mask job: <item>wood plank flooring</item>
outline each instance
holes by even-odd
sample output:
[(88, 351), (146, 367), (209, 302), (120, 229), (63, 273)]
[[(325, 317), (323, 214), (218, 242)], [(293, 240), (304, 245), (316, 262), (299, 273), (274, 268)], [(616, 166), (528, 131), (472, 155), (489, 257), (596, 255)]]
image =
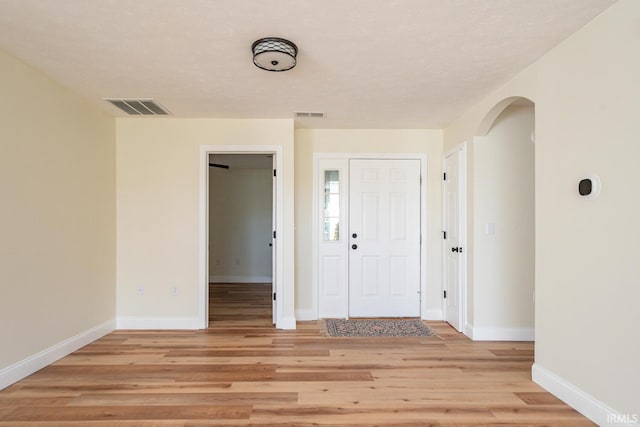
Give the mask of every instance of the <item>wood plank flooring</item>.
[(318, 322), (300, 322), (296, 331), (278, 331), (271, 326), (270, 286), (216, 285), (212, 292), (210, 329), (205, 331), (116, 331), (0, 392), (0, 426), (203, 426), (214, 425), (311, 426), (547, 426), (593, 426), (589, 421), (532, 382), (530, 376), (533, 354), (533, 344), (512, 342), (472, 342), (443, 322), (428, 322), (439, 336), (420, 338), (334, 338), (323, 336)]

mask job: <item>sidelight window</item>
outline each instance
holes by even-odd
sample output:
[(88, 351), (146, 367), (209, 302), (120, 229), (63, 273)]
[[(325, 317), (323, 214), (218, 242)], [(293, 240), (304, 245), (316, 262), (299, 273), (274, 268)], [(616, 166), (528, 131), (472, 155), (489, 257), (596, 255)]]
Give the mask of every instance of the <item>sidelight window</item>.
[(325, 170), (324, 175), (324, 216), (323, 220), (324, 230), (324, 241), (340, 241), (340, 235), (340, 174), (338, 170)]

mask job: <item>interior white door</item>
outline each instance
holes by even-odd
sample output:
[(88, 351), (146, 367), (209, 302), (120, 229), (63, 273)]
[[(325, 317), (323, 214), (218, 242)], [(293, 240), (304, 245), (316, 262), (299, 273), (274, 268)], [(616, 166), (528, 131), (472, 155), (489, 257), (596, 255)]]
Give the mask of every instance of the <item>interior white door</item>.
[(460, 296), (461, 262), (461, 254), (463, 249), (460, 244), (460, 152), (456, 150), (444, 158), (444, 216), (445, 220), (444, 235), (445, 278), (444, 282), (445, 320), (461, 332), (461, 300)]
[(276, 279), (275, 281), (276, 273), (276, 247), (277, 243), (276, 226), (276, 190), (277, 186), (276, 167), (276, 156), (274, 155), (272, 159), (273, 174), (272, 183), (272, 234), (271, 238), (272, 260), (271, 278), (272, 286), (272, 323), (276, 325), (277, 317), (277, 310)]
[(349, 317), (418, 317), (420, 312), (420, 160), (387, 160), (351, 159), (350, 164), (349, 183)]

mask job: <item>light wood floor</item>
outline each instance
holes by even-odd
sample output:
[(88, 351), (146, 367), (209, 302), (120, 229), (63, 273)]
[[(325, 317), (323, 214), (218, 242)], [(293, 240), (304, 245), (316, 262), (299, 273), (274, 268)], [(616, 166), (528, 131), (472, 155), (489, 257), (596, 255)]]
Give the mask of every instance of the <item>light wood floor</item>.
[(439, 336), (423, 338), (328, 338), (321, 333), (318, 322), (300, 322), (296, 331), (275, 331), (270, 323), (270, 287), (223, 285), (212, 291), (213, 320), (208, 331), (116, 331), (46, 368), (0, 392), (0, 426), (161, 426), (250, 425), (291, 426), (318, 425), (351, 426), (593, 426), (590, 422), (532, 382), (529, 377), (534, 351), (531, 343), (495, 342), (472, 342), (442, 322), (429, 322)]

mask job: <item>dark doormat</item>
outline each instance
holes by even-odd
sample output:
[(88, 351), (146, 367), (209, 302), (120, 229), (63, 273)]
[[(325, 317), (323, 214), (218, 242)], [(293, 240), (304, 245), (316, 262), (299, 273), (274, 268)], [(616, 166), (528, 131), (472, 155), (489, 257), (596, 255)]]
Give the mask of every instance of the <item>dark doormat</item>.
[(422, 321), (418, 319), (325, 319), (327, 335), (337, 337), (414, 337), (435, 336), (434, 332)]

